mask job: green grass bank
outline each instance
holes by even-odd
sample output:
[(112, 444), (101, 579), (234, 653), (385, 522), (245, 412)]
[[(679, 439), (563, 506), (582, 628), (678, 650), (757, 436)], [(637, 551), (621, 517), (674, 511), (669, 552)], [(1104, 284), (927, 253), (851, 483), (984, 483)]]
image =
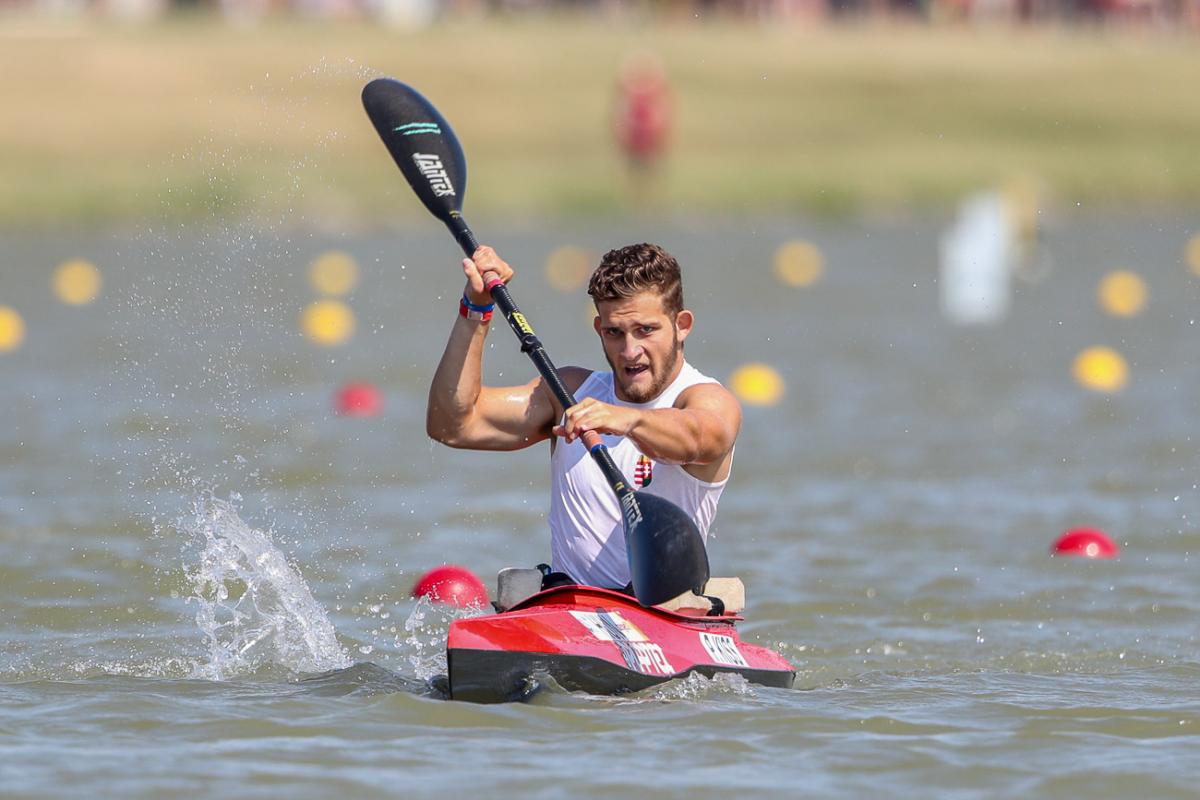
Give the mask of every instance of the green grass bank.
[[(277, 22), (242, 32), (208, 19), (178, 19), (148, 27), (45, 23), (9, 17), (0, 20), (0, 227), (10, 229), (135, 224), (143, 220), (235, 218), (358, 227), (421, 214), (358, 105), (363, 82), (381, 72), (415, 84), (440, 106), (461, 137), (471, 165), (467, 207), (473, 217), (614, 215), (640, 209), (666, 214), (804, 214), (919, 213), (946, 208), (966, 191), (1034, 178), (1059, 207), (1200, 207), (1200, 102), (1200, 44), (1192, 37), (1165, 34), (928, 27), (799, 27), (750, 24), (624, 23), (591, 18), (452, 22), (415, 34), (362, 25)], [(673, 83), (676, 103), (675, 145), (652, 193), (632, 206), (630, 187), (609, 128), (617, 71), (623, 58), (639, 50), (659, 55)]]

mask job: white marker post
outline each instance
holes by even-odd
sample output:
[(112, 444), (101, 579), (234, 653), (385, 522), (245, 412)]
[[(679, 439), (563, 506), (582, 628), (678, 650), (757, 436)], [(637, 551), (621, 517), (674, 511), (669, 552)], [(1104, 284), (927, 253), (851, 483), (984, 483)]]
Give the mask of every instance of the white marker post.
[(1015, 228), (1001, 197), (994, 192), (971, 196), (961, 204), (956, 223), (942, 235), (940, 242), (940, 294), (942, 314), (952, 322), (962, 325), (995, 324), (1003, 320), (1008, 312), (1011, 289), (1011, 277), (1018, 253)]

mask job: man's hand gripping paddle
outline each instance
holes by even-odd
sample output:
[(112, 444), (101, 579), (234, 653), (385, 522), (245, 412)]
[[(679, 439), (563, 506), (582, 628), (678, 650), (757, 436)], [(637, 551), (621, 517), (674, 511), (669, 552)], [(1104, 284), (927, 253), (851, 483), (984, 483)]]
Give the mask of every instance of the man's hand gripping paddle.
[[(412, 189), (431, 213), (445, 223), (469, 258), (479, 247), (461, 212), (466, 180), (465, 158), (460, 144), (446, 121), (431, 103), (411, 87), (386, 77), (369, 82), (361, 93), (366, 112)], [(686, 591), (701, 592), (710, 575), (704, 540), (691, 518), (677, 506), (655, 495), (631, 490), (598, 433), (590, 431), (581, 437), (620, 502), (635, 596), (644, 606), (663, 603)], [(483, 276), (493, 300), (563, 409), (576, 404), (526, 318), (520, 313), (508, 289), (492, 272)]]

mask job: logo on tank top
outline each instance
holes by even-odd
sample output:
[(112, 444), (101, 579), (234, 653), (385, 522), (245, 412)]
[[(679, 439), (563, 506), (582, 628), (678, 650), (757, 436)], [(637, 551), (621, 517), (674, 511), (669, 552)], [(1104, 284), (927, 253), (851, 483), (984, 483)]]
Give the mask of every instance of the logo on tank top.
[(648, 486), (652, 483), (653, 463), (646, 455), (640, 455), (635, 468), (633, 482), (640, 489)]

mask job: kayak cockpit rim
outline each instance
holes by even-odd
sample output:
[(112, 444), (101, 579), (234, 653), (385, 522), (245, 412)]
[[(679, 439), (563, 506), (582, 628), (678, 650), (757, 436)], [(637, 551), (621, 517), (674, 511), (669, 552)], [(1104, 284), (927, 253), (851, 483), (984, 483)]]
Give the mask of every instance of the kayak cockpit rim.
[(641, 606), (633, 596), (615, 590), (583, 585), (563, 585), (540, 591), (520, 601), (502, 613), (517, 611), (533, 607), (559, 604), (577, 606), (593, 605), (586, 600), (589, 598), (598, 605), (603, 605), (605, 600), (623, 605), (637, 605), (648, 612), (659, 614), (667, 618), (690, 622), (703, 621), (735, 622), (745, 619), (738, 614), (728, 613), (713, 615), (705, 608), (693, 608), (681, 607), (677, 610), (660, 606)]

